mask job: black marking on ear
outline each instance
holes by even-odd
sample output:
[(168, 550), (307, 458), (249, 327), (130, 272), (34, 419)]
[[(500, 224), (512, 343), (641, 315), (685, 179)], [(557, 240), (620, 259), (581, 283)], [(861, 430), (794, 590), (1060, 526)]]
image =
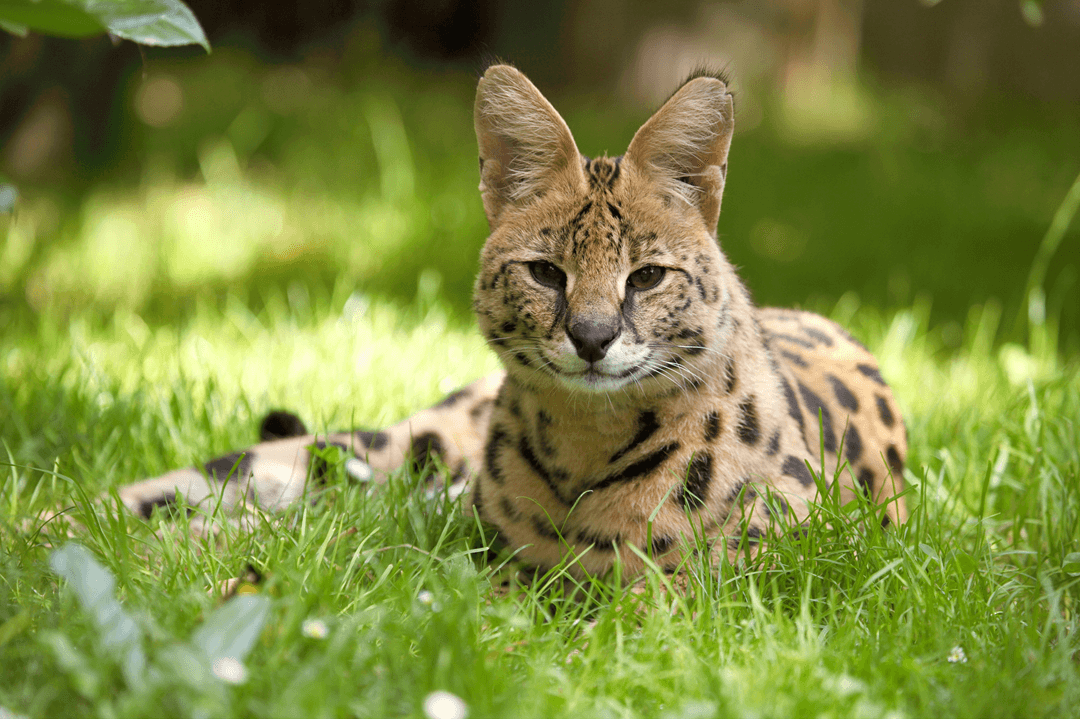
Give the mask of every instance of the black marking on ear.
[(859, 408), (858, 400), (845, 384), (839, 378), (830, 373), (827, 377), (831, 383), (837, 400), (841, 406), (853, 412), (857, 412)]
[(484, 449), (484, 463), (488, 476), (498, 485), (504, 484), (505, 480), (500, 467), (498, 465), (498, 452), (501, 446), (506, 442), (507, 436), (505, 431), (502, 427), (496, 426), (491, 431)]
[(882, 423), (888, 428), (892, 428), (895, 423), (895, 418), (885, 398), (880, 395), (876, 395), (876, 404)]
[(138, 509), (138, 514), (144, 519), (150, 519), (155, 508), (161, 508), (170, 509), (175, 505), (176, 499), (176, 494), (172, 492), (168, 492), (156, 499), (140, 501)]
[(623, 483), (639, 479), (649, 475), (654, 471), (676, 451), (681, 447), (678, 441), (664, 446), (640, 460), (632, 464), (622, 471), (607, 477), (591, 487), (596, 492), (617, 483)]
[(728, 357), (726, 360), (723, 371), (724, 372), (725, 390), (726, 394), (731, 394), (736, 387), (737, 381), (736, 368), (734, 358)]
[[(434, 407), (437, 408), (448, 408), (453, 406), (460, 400), (469, 396), (471, 393), (470, 388), (466, 387), (455, 391), (449, 394)], [(504, 325), (504, 331), (509, 332), (513, 331), (513, 328), (506, 330)]]
[(794, 456), (790, 455), (785, 458), (781, 469), (782, 473), (787, 476), (797, 479), (803, 487), (808, 487), (813, 486), (814, 482), (811, 474), (804, 461)]
[(681, 82), (673, 93), (668, 98), (669, 101), (682, 87), (696, 79), (703, 78), (709, 78), (720, 81), (725, 87), (730, 95), (734, 94), (730, 88), (731, 83), (725, 70), (710, 67), (706, 65), (699, 65), (689, 73), (689, 75)]
[(353, 434), (359, 442), (363, 445), (365, 449), (372, 451), (379, 451), (386, 447), (389, 441), (389, 436), (386, 432), (378, 431), (357, 431)]
[(427, 432), (414, 437), (411, 443), (409, 452), (417, 472), (421, 472), (437, 458), (441, 460), (444, 456), (445, 448), (439, 435), (433, 432)]
[(844, 442), (844, 455), (850, 463), (854, 463), (861, 457), (863, 449), (861, 437), (857, 429), (854, 425), (849, 424), (846, 430)]
[(651, 410), (647, 410), (640, 413), (638, 417), (637, 430), (634, 436), (628, 444), (619, 450), (615, 452), (609, 460), (609, 464), (613, 464), (648, 440), (660, 427), (655, 411)]
[(675, 501), (685, 509), (693, 511), (704, 507), (708, 497), (708, 492), (712, 479), (712, 458), (709, 452), (695, 453), (687, 468), (685, 482), (674, 494)]
[(309, 432), (300, 418), (291, 412), (276, 410), (268, 413), (261, 423), (259, 431), (259, 439), (264, 442), (279, 439), (305, 435)]
[(740, 416), (736, 430), (739, 438), (743, 443), (753, 447), (758, 441), (760, 437), (760, 431), (756, 409), (755, 398), (751, 396), (742, 401), (739, 406)]
[(236, 452), (211, 460), (204, 465), (205, 471), (208, 476), (220, 482), (227, 481), (236, 481), (244, 479), (249, 475), (252, 462), (252, 457), (250, 453)]
[(894, 478), (898, 480), (902, 478), (904, 466), (903, 460), (900, 457), (897, 449), (895, 445), (890, 444), (887, 449), (886, 454), (886, 458)]
[(886, 386), (886, 383), (880, 373), (878, 368), (868, 364), (860, 364), (855, 367), (858, 371), (878, 384), (882, 386)]
[(809, 412), (812, 418), (817, 418), (820, 411), (820, 424), (823, 440), (824, 449), (831, 453), (836, 453), (837, 439), (833, 427), (831, 413), (820, 397), (802, 383), (798, 382), (798, 387)]
[(712, 443), (719, 435), (721, 431), (721, 419), (719, 411), (713, 410), (706, 415), (705, 422), (704, 442), (708, 443)]
[(779, 450), (780, 430), (775, 430), (771, 436), (766, 451), (767, 456), (775, 456)]
[(568, 478), (568, 473), (564, 470), (556, 468), (550, 469), (544, 466), (537, 457), (530, 444), (527, 437), (523, 433), (518, 444), (518, 453), (530, 468), (546, 485), (559, 502), (566, 506), (570, 506), (570, 501), (563, 495), (558, 483), (565, 483)]
[(866, 492), (868, 496), (873, 496), (873, 490), (875, 477), (874, 472), (870, 469), (865, 467), (860, 470), (856, 480), (858, 485)]
[(781, 350), (781, 355), (791, 363), (801, 368), (805, 368), (809, 366), (808, 364), (802, 356), (796, 353), (786, 350)]
[(514, 504), (506, 497), (504, 496), (499, 498), (499, 507), (502, 512), (510, 521), (515, 522), (520, 521), (522, 514)]
[[(326, 459), (315, 452), (311, 452), (309, 463), (309, 477), (320, 484), (325, 482), (330, 472), (330, 464)], [(351, 454), (349, 448), (344, 444), (337, 442), (330, 442), (318, 441), (312, 444), (312, 448), (322, 451), (332, 446), (344, 453)]]
[(827, 346), (833, 346), (834, 342), (832, 338), (827, 334), (815, 328), (807, 326), (802, 326), (803, 332), (809, 336)]

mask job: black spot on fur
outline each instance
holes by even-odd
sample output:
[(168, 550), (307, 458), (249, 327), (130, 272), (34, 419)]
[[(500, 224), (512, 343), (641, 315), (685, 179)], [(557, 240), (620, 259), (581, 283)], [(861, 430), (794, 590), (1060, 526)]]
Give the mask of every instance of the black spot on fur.
[(756, 444), (760, 437), (760, 431), (754, 398), (752, 396), (743, 400), (739, 406), (740, 416), (736, 431), (739, 438), (743, 443), (752, 446)]
[(675, 499), (683, 508), (692, 511), (704, 507), (707, 500), (709, 487), (712, 480), (712, 457), (709, 452), (695, 454), (688, 466), (684, 485), (676, 492)]
[(730, 395), (735, 389), (737, 382), (736, 368), (735, 366), (734, 359), (729, 357), (725, 363), (724, 370), (725, 392)]
[(431, 431), (414, 437), (411, 443), (409, 452), (417, 472), (423, 471), (437, 458), (442, 460), (445, 449), (439, 436)]
[(251, 455), (239, 452), (235, 452), (209, 461), (204, 466), (207, 475), (219, 481), (234, 481), (246, 478), (249, 474), (252, 462)]
[[(471, 393), (468, 388), (463, 388), (449, 394), (434, 407), (439, 408), (448, 408), (453, 406), (460, 400), (470, 395)], [(507, 332), (513, 331), (512, 330), (504, 330)]]
[(824, 403), (820, 397), (799, 381), (798, 387), (803, 399), (812, 418), (820, 417), (820, 423), (823, 440), (824, 449), (831, 453), (835, 453), (837, 448), (837, 440), (834, 429), (830, 410)]
[(841, 406), (854, 412), (858, 412), (859, 404), (857, 399), (849, 389), (840, 379), (830, 373), (828, 377), (833, 387), (834, 393), (838, 401)]
[(493, 403), (493, 399), (487, 398), (479, 402), (470, 409), (469, 412), (470, 417), (475, 421), (480, 421), (482, 417), (490, 413)]
[(155, 508), (172, 508), (176, 500), (176, 494), (171, 492), (165, 494), (158, 498), (153, 500), (148, 500), (140, 502), (138, 512), (141, 517), (145, 519), (150, 519)]
[(876, 405), (882, 422), (886, 427), (891, 428), (895, 425), (895, 418), (885, 398), (880, 395), (876, 395)]
[(390, 438), (387, 433), (380, 431), (373, 432), (369, 431), (357, 431), (354, 434), (358, 441), (367, 449), (373, 451), (379, 451), (386, 447)]
[(816, 346), (814, 343), (805, 339), (782, 333), (770, 333), (769, 336), (771, 339), (784, 341), (807, 349), (812, 349)]
[(779, 450), (780, 430), (775, 430), (770, 438), (766, 451), (767, 456), (775, 456)]
[(787, 402), (789, 415), (796, 420), (798, 424), (805, 443), (805, 432), (804, 421), (802, 411), (795, 394), (789, 383), (784, 377), (780, 378), (782, 388)]
[(880, 373), (879, 368), (866, 364), (858, 364), (856, 368), (862, 374), (880, 385), (885, 386), (886, 384)]
[(895, 445), (889, 445), (886, 452), (886, 458), (894, 478), (898, 480), (902, 477), (903, 474), (904, 464)]
[(638, 416), (637, 429), (634, 436), (628, 444), (613, 454), (609, 461), (609, 464), (615, 463), (627, 454), (635, 449), (645, 442), (659, 429), (660, 425), (655, 412), (651, 410), (642, 411)]
[(721, 429), (720, 413), (714, 410), (706, 414), (705, 423), (704, 442), (711, 443), (719, 436)]
[(869, 496), (873, 496), (874, 481), (875, 479), (874, 472), (870, 469), (865, 467), (860, 470), (856, 480), (858, 484)]
[(781, 355), (793, 364), (799, 367), (804, 368), (808, 367), (808, 364), (801, 355), (787, 350), (781, 350)]
[(561, 538), (559, 534), (547, 518), (537, 515), (533, 515), (530, 517), (533, 528), (538, 535), (545, 539), (558, 542)]
[(827, 346), (833, 346), (834, 342), (832, 337), (817, 329), (812, 327), (803, 326), (802, 329), (804, 333), (821, 343)]
[(844, 441), (844, 455), (851, 464), (855, 462), (862, 456), (863, 447), (861, 437), (857, 429), (854, 425), (849, 425), (846, 431)]
[(654, 471), (675, 452), (679, 449), (680, 444), (676, 442), (664, 446), (629, 466), (624, 470), (608, 477), (593, 485), (592, 489), (597, 492), (614, 484), (632, 481), (649, 475)]
[(556, 452), (555, 448), (551, 443), (549, 431), (552, 424), (552, 419), (544, 410), (540, 410), (537, 415), (535, 422), (538, 442), (541, 453), (548, 457), (554, 456)]
[(308, 434), (307, 428), (297, 415), (284, 411), (272, 411), (261, 421), (259, 432), (259, 438), (262, 442)]
[(784, 461), (781, 469), (784, 475), (792, 477), (798, 480), (802, 486), (809, 487), (813, 485), (813, 478), (808, 468), (802, 460), (794, 456), (789, 455)]
[(602, 537), (593, 530), (582, 529), (576, 532), (577, 542), (582, 545), (592, 545), (594, 549), (604, 551), (613, 551), (615, 543), (620, 543), (622, 538), (617, 534), (611, 538)]
[(507, 497), (504, 496), (499, 499), (499, 507), (503, 514), (511, 521), (518, 522), (521, 518), (521, 513)]
[(651, 546), (651, 554), (653, 557), (657, 557), (669, 551), (675, 543), (675, 538), (668, 536), (658, 536), (653, 538)]
[(476, 482), (471, 493), (471, 501), (475, 514), (483, 521), (489, 521), (485, 513), (486, 507), (484, 503), (481, 491), (481, 482)]
[(775, 495), (772, 495), (767, 501), (763, 502), (763, 505), (766, 515), (771, 517), (776, 515), (778, 510), (780, 514), (786, 515), (789, 511), (789, 507), (786, 501), (782, 498)]
[(726, 498), (726, 502), (730, 505), (738, 501), (742, 504), (751, 501), (757, 497), (757, 492), (751, 485), (749, 477), (743, 477), (729, 492)]
[(334, 447), (341, 452), (350, 454), (349, 449), (346, 445), (336, 442), (329, 443), (321, 441), (317, 441), (311, 446), (315, 450), (310, 454), (309, 477), (316, 482), (321, 483), (325, 482), (330, 472), (330, 464), (325, 457), (321, 456), (320, 452), (325, 450), (329, 447)]
[(527, 437), (523, 435), (520, 439), (518, 446), (518, 451), (521, 457), (537, 476), (542, 479), (557, 499), (565, 505), (569, 506), (570, 502), (563, 495), (559, 483), (565, 482), (568, 478), (567, 471), (559, 469), (550, 469), (544, 466), (537, 457)]
[(484, 450), (484, 458), (485, 468), (489, 477), (498, 485), (502, 485), (505, 479), (498, 464), (498, 452), (500, 448), (505, 442), (507, 438), (506, 432), (500, 427), (494, 427), (490, 434)]

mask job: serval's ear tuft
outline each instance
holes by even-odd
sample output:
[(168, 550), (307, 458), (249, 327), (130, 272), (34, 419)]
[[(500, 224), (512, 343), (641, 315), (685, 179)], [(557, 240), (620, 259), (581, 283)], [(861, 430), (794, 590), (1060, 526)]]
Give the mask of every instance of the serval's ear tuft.
[(728, 154), (734, 126), (734, 111), (732, 95), (725, 80), (710, 74), (695, 74), (676, 91), (672, 96), (636, 133), (626, 154), (626, 159), (657, 183), (661, 192), (676, 202), (684, 202), (696, 208), (709, 232), (715, 233), (727, 171)]
[(580, 156), (569, 129), (559, 114), (528, 79), (519, 70), (507, 65), (495, 65), (486, 70), (478, 85), (474, 110), (474, 122), (479, 148), (481, 180), (480, 189), (489, 223), (494, 228), (506, 207), (524, 203), (548, 189), (559, 179), (559, 173), (569, 171), (571, 181), (584, 183)]

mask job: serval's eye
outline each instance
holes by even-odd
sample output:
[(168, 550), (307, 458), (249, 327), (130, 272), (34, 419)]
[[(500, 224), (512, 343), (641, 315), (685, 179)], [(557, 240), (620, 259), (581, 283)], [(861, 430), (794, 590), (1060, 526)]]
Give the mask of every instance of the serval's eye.
[(545, 286), (558, 289), (565, 287), (566, 281), (566, 274), (551, 262), (543, 261), (528, 262), (529, 269), (532, 276), (536, 281)]
[(656, 286), (663, 278), (666, 272), (666, 268), (658, 266), (646, 266), (630, 274), (627, 281), (627, 285), (635, 289), (642, 290), (650, 289)]

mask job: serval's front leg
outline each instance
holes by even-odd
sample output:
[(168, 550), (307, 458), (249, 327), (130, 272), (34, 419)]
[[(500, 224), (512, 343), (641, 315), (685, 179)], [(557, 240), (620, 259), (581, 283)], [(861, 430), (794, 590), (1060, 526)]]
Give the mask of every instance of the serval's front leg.
[(383, 430), (342, 432), (319, 435), (309, 434), (301, 421), (291, 414), (276, 412), (264, 419), (260, 433), (263, 443), (211, 460), (202, 466), (175, 470), (161, 476), (121, 487), (118, 494), (128, 509), (148, 519), (155, 507), (172, 505), (181, 494), (187, 505), (210, 510), (220, 508), (227, 511), (260, 509), (271, 511), (288, 506), (304, 494), (308, 480), (318, 482), (325, 470), (317, 451), (333, 445), (351, 455), (345, 462), (345, 471), (356, 480), (384, 482), (386, 474), (402, 466), (410, 458), (421, 466), (436, 457), (449, 469), (449, 492), (455, 497), (465, 490), (469, 480), (480, 467), (491, 408), (504, 376), (501, 372), (483, 378), (446, 397), (443, 401)]

